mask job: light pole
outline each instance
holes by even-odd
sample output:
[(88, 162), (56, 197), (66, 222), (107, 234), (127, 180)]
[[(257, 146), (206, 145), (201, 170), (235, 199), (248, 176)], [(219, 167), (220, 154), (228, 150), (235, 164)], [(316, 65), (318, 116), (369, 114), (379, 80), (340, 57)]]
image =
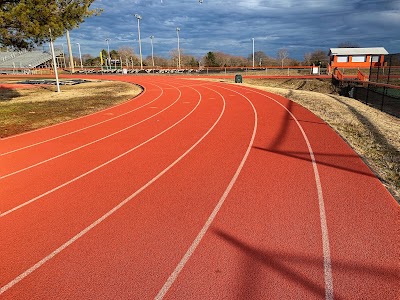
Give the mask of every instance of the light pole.
[(142, 19), (141, 15), (137, 14), (133, 15), (137, 18), (138, 22), (138, 36), (139, 46), (140, 62), (140, 66), (142, 70), (143, 68), (142, 51), (141, 46), (140, 28), (140, 20)]
[(69, 64), (71, 73), (74, 73), (74, 66), (72, 50), (70, 39), (69, 32), (67, 29), (66, 34), (67, 44), (69, 56)]
[(256, 39), (252, 38), (253, 46), (253, 55), (252, 60), (253, 70), (255, 67), (255, 40)]
[(154, 62), (154, 55), (153, 42), (154, 36), (152, 36), (154, 35), (150, 36), (151, 42), (151, 47), (152, 59), (152, 63), (153, 69), (155, 65)]
[(80, 63), (81, 69), (83, 69), (82, 58), (81, 52), (80, 43), (76, 43), (78, 46), (79, 53), (80, 59)]
[(54, 48), (52, 37), (52, 33), (50, 28), (49, 27), (50, 41), (50, 46), (52, 55), (53, 63), (54, 73), (56, 78), (57, 92), (60, 92), (60, 86), (59, 82), (58, 73)]
[(176, 29), (177, 34), (178, 48), (178, 69), (182, 68), (181, 67), (181, 59), (180, 48), (180, 44), (179, 35), (180, 29), (178, 26)]
[(105, 39), (106, 43), (107, 43), (108, 55), (108, 60), (107, 58), (108, 62), (108, 66), (106, 63), (107, 68), (107, 70), (109, 65), (111, 69), (111, 61), (110, 54), (109, 43), (110, 39), (106, 38), (108, 39)]

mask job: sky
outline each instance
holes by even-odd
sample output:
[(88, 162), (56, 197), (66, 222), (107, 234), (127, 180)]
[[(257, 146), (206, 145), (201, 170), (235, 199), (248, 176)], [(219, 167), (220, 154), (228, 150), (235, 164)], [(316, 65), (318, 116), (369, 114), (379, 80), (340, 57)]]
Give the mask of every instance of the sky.
[[(178, 48), (176, 27), (180, 28), (179, 35), (180, 49), (185, 54), (201, 58), (211, 51), (247, 57), (252, 54), (254, 37), (255, 51), (264, 51), (268, 56), (276, 57), (279, 49), (287, 49), (290, 57), (302, 61), (305, 53), (321, 50), (329, 52), (329, 48), (336, 48), (340, 43), (349, 42), (364, 47), (384, 47), (390, 53), (400, 53), (400, 0), (235, 0), (198, 0), (96, 0), (90, 8), (101, 8), (105, 11), (99, 16), (91, 17), (70, 33), (74, 56), (78, 56), (78, 47), (75, 43), (80, 43), (82, 53), (98, 56), (101, 49), (107, 49), (106, 39), (109, 39), (110, 50), (122, 47), (130, 47), (139, 55), (138, 24), (135, 14), (141, 15), (140, 30), (143, 57), (151, 55), (151, 36), (153, 36), (154, 55), (168, 58), (171, 51)], [(63, 37), (56, 40), (56, 45), (65, 44), (67, 40)]]

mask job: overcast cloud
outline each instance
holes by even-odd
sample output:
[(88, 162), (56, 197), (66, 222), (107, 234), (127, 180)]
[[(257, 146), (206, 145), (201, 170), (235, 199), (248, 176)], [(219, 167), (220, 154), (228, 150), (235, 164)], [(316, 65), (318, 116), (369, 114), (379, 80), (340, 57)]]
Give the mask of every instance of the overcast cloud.
[[(400, 53), (400, 0), (305, 0), (301, 1), (287, 0), (203, 0), (203, 4), (197, 0), (96, 0), (92, 7), (105, 9), (100, 16), (87, 19), (78, 29), (74, 29), (70, 33), (74, 54), (77, 50), (76, 43), (80, 43), (82, 52), (97, 56), (101, 49), (107, 49), (106, 38), (110, 38), (110, 49), (117, 49), (121, 47), (133, 47), (136, 54), (139, 52), (136, 13), (142, 16), (140, 23), (143, 57), (151, 54), (150, 36), (154, 35), (154, 55), (168, 57), (171, 50), (177, 49), (177, 40), (176, 27), (180, 28), (180, 45), (185, 54), (202, 57), (209, 51), (218, 51), (247, 57), (252, 51), (252, 38), (255, 38), (255, 51), (263, 51), (268, 55), (274, 57), (280, 48), (288, 49), (290, 57), (302, 60), (305, 53), (320, 49), (328, 51), (342, 42), (352, 42), (364, 47), (385, 47), (389, 53)], [(58, 38), (57, 44), (66, 43), (64, 38)]]

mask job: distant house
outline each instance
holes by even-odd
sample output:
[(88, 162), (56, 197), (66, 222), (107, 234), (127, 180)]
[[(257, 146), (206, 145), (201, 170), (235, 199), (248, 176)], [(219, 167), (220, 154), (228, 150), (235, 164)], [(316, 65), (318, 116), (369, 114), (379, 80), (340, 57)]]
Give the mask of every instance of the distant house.
[(384, 62), (384, 55), (387, 55), (389, 53), (382, 47), (376, 47), (374, 48), (331, 48), (329, 52), (330, 60), (330, 67), (333, 68), (337, 67), (339, 68), (343, 67), (356, 68), (368, 68), (372, 65), (373, 66), (382, 66)]

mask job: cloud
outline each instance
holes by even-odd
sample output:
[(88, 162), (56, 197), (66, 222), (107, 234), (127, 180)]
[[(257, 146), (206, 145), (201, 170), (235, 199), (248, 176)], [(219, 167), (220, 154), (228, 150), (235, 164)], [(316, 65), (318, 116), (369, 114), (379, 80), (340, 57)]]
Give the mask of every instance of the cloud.
[(104, 38), (111, 38), (110, 47), (117, 49), (122, 46), (132, 45), (137, 48), (138, 39), (137, 24), (134, 14), (139, 13), (143, 18), (140, 23), (143, 51), (144, 55), (150, 52), (150, 35), (155, 35), (154, 48), (157, 55), (168, 56), (171, 50), (175, 48), (177, 43), (176, 27), (180, 27), (181, 46), (187, 54), (202, 56), (209, 51), (219, 51), (247, 57), (252, 51), (252, 38), (255, 38), (256, 51), (263, 51), (274, 57), (280, 48), (288, 48), (290, 56), (301, 60), (305, 53), (318, 49), (324, 49), (328, 52), (329, 48), (335, 47), (341, 42), (350, 41), (366, 47), (373, 46), (384, 46), (390, 52), (399, 52), (400, 46), (397, 31), (400, 25), (400, 0), (305, 0), (301, 1), (289, 0), (274, 1), (268, 0), (239, 0), (235, 1), (219, 0), (204, 0), (202, 4), (195, 0), (115, 0), (111, 1), (95, 1), (93, 7), (104, 8), (102, 16), (89, 18), (77, 29), (72, 30), (70, 34), (73, 40), (81, 43), (82, 52), (96, 55), (105, 45)]

